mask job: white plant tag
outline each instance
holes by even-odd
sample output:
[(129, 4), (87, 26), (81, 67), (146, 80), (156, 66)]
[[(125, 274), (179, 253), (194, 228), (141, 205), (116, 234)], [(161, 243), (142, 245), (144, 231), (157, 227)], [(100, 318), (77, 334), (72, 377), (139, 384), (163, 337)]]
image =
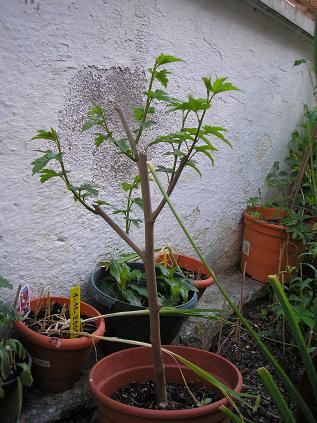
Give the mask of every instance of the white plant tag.
[(45, 367), (49, 368), (50, 366), (50, 361), (43, 360), (35, 357), (32, 357), (32, 364), (34, 364), (41, 367)]
[(250, 242), (248, 240), (244, 239), (242, 245), (242, 253), (245, 255), (249, 256), (250, 248)]
[(18, 302), (18, 309), (20, 313), (23, 320), (27, 317), (30, 312), (30, 290), (28, 285), (23, 285), (25, 286), (22, 286), (19, 293)]

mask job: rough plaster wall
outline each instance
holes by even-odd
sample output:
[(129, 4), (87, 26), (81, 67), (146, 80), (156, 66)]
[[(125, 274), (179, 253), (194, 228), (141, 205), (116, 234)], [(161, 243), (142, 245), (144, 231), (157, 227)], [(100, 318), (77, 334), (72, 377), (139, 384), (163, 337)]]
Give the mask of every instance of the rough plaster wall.
[[(99, 259), (123, 250), (124, 246), (102, 222), (74, 203), (61, 184), (52, 182), (42, 185), (31, 174), (30, 162), (35, 158), (34, 143), (29, 141), (37, 129), (55, 127), (61, 132), (65, 148), (67, 165), (74, 176), (99, 185), (114, 202), (121, 198), (115, 184), (132, 175), (132, 169), (122, 164), (112, 150), (104, 147), (98, 152), (92, 147), (92, 133), (79, 137), (79, 129), (91, 98), (99, 98), (111, 107), (116, 100), (126, 109), (139, 103), (145, 81), (144, 71), (153, 63), (153, 58), (160, 52), (175, 54), (185, 59), (185, 64), (170, 67), (176, 72), (172, 79), (171, 92), (178, 96), (204, 94), (200, 77), (206, 75), (228, 76), (242, 91), (220, 96), (209, 116), (208, 123), (227, 127), (233, 150), (220, 145), (214, 169), (202, 159), (203, 177), (188, 170), (183, 176), (173, 196), (173, 200), (195, 238), (212, 265), (219, 269), (230, 267), (238, 260), (241, 234), (240, 215), (249, 195), (255, 195), (259, 186), (265, 193), (264, 180), (273, 160), (283, 159), (291, 132), (301, 120), (303, 102), (310, 102), (311, 89), (306, 70), (302, 67), (291, 68), (295, 59), (310, 56), (311, 44), (307, 39), (239, 0), (109, 0), (77, 1), (63, 0), (12, 0), (1, 2), (0, 32), (1, 54), (0, 68), (1, 86), (0, 158), (1, 181), (0, 224), (0, 272), (16, 284), (22, 281), (30, 283), (34, 289), (42, 284), (49, 286), (52, 292), (66, 292), (72, 284), (86, 282)], [(177, 228), (169, 210), (165, 209), (159, 219), (156, 234), (156, 245), (169, 244), (186, 253), (192, 252), (182, 232)], [(159, 115), (163, 125), (162, 132), (173, 128), (175, 121), (169, 117), (166, 121)], [(142, 243), (142, 232), (134, 230), (133, 236)], [(110, 174), (115, 167), (117, 178)]]

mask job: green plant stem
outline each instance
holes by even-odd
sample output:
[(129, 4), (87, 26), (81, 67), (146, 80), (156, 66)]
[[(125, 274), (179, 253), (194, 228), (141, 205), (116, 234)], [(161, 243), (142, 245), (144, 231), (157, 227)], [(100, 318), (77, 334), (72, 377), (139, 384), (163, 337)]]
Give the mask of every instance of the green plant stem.
[[(196, 133), (193, 141), (191, 146), (186, 155), (182, 158), (178, 167), (176, 171), (173, 175), (168, 186), (166, 192), (168, 198), (171, 195), (187, 162), (190, 158), (190, 156), (196, 144), (199, 139), (199, 133), (207, 110), (204, 110), (200, 119), (198, 117), (198, 125)], [(153, 219), (156, 220), (156, 219), (165, 205), (167, 200), (164, 195), (161, 201), (153, 213)], [(207, 93), (207, 101), (210, 103), (214, 95), (209, 98), (209, 96)]]
[[(135, 142), (138, 144), (141, 138), (145, 122), (147, 117), (148, 111), (150, 107), (152, 100), (148, 95), (142, 119), (139, 130), (136, 136)], [(148, 91), (151, 91), (152, 89), (155, 77), (154, 77), (156, 69), (157, 69), (157, 64), (156, 61), (153, 68), (153, 72), (152, 72), (150, 81)]]
[(306, 344), (300, 328), (291, 306), (284, 291), (281, 286), (278, 277), (275, 275), (271, 275), (267, 277), (271, 284), (280, 303), (284, 311), (285, 317), (289, 326), (291, 330), (292, 335), (295, 340), (298, 347), (307, 371), (307, 375), (310, 381), (311, 386), (317, 403), (317, 376), (315, 368), (309, 353), (308, 353)]
[(131, 196), (132, 196), (133, 188), (131, 188), (128, 193), (127, 207), (126, 212), (125, 232), (128, 234), (129, 234), (130, 227), (131, 223), (129, 217), (130, 219), (130, 214), (132, 205)]
[(82, 198), (73, 188), (68, 178), (63, 159), (63, 153), (61, 147), (61, 146), (58, 135), (56, 138), (56, 143), (60, 157), (60, 161), (61, 168), (63, 175), (63, 179), (65, 183), (68, 190), (72, 192), (75, 198), (88, 210), (92, 213), (96, 214), (95, 210), (86, 203)]
[(278, 362), (258, 336), (256, 332), (240, 312), (239, 309), (222, 286), (215, 274), (213, 270), (208, 264), (184, 225), (181, 219), (176, 211), (157, 174), (154, 167), (151, 163), (147, 163), (156, 183), (164, 197), (181, 228), (189, 241), (200, 260), (202, 261), (213, 278), (216, 285), (223, 296), (236, 314), (240, 319), (263, 353), (266, 358), (273, 366), (275, 370), (291, 394), (295, 399), (302, 412), (309, 423), (317, 423), (309, 408), (300, 394), (288, 376)]
[(263, 384), (270, 395), (276, 406), (282, 418), (284, 423), (295, 423), (295, 419), (284, 398), (281, 392), (270, 373), (266, 368), (261, 368), (256, 371), (260, 377)]

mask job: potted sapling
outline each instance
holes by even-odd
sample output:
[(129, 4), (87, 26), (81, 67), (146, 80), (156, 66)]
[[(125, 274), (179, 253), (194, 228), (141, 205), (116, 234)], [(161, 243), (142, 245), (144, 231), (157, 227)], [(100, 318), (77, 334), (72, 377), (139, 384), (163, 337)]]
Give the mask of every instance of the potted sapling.
[[(224, 421), (225, 417), (219, 408), (229, 401), (226, 395), (237, 396), (242, 386), (242, 376), (233, 364), (223, 358), (209, 352), (181, 346), (161, 347), (160, 314), (180, 313), (176, 309), (163, 307), (159, 300), (154, 249), (154, 227), (157, 219), (185, 169), (190, 169), (200, 174), (198, 156), (205, 156), (213, 166), (215, 148), (213, 138), (230, 145), (224, 134), (226, 130), (220, 126), (215, 126), (205, 122), (213, 101), (220, 93), (238, 89), (225, 78), (219, 78), (212, 82), (209, 77), (202, 78), (205, 94), (203, 98), (190, 96), (184, 101), (170, 96), (157, 85), (167, 88), (170, 71), (165, 66), (182, 61), (178, 57), (162, 54), (156, 58), (153, 67), (149, 69), (149, 84), (145, 94), (144, 106), (133, 109), (134, 123), (129, 122), (120, 105), (116, 105), (113, 112), (118, 116), (125, 134), (123, 138), (116, 138), (108, 120), (109, 111), (96, 101), (90, 108), (84, 129), (95, 128), (95, 143), (98, 148), (108, 143), (114, 144), (125, 160), (133, 162), (137, 173), (134, 177), (139, 181), (141, 193), (139, 204), (143, 211), (144, 233), (144, 246), (136, 243), (126, 229), (120, 226), (109, 202), (101, 197), (97, 188), (89, 184), (76, 185), (72, 183), (70, 173), (66, 166), (60, 137), (56, 130), (40, 130), (34, 138), (51, 144), (51, 148), (42, 152), (42, 156), (35, 160), (38, 165), (34, 172), (39, 174), (42, 183), (53, 179), (62, 181), (75, 200), (81, 203), (89, 212), (105, 221), (140, 258), (143, 264), (146, 284), (148, 308), (144, 310), (129, 311), (130, 315), (145, 315), (149, 316), (151, 344), (121, 339), (119, 342), (142, 346), (112, 354), (97, 363), (90, 372), (89, 383), (104, 422), (175, 421), (195, 421), (199, 422)], [(167, 193), (155, 207), (152, 202), (150, 168), (147, 155), (153, 145), (159, 145), (171, 160), (170, 166), (157, 165), (156, 169), (166, 177)], [(141, 141), (148, 127), (154, 124), (157, 101), (179, 117), (179, 128), (171, 133), (158, 136), (145, 146)], [(210, 383), (202, 393), (196, 370), (202, 366), (206, 371), (199, 370), (200, 375), (210, 374), (208, 381), (217, 387), (216, 392)], [(184, 390), (189, 393), (191, 405), (185, 405), (177, 396), (177, 392)], [(146, 391), (153, 400), (147, 402), (135, 397), (134, 388), (142, 392)], [(120, 395), (121, 389), (133, 381), (138, 383), (133, 386), (127, 386), (128, 390), (132, 389), (133, 393)], [(135, 402), (127, 404), (122, 403), (122, 397), (134, 398)], [(108, 320), (116, 317), (112, 314), (104, 316)], [(115, 340), (109, 337), (103, 337), (110, 342)], [(176, 397), (169, 397), (174, 389)], [(187, 380), (193, 381), (193, 385), (188, 385)]]

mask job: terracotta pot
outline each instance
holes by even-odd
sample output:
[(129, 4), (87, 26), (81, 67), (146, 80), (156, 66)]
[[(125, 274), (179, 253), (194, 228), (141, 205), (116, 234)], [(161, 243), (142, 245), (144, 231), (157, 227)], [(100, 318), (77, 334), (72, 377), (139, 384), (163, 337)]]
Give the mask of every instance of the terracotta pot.
[[(250, 215), (248, 209), (243, 213), (244, 219), (244, 227), (242, 248), (240, 266), (242, 273), (246, 262), (246, 273), (256, 280), (263, 282), (267, 282), (267, 276), (271, 274), (276, 274), (279, 270), (284, 271), (287, 265), (294, 266), (298, 266), (298, 256), (304, 251), (304, 247), (302, 243), (291, 239), (283, 225), (268, 222), (264, 220), (256, 218)], [(286, 214), (277, 209), (273, 208), (257, 208), (253, 209), (258, 211), (268, 220), (276, 219), (277, 221)]]
[[(76, 381), (80, 376), (82, 368), (86, 365), (93, 342), (92, 338), (83, 337), (72, 339), (61, 339), (48, 337), (40, 334), (30, 329), (21, 321), (16, 321), (15, 325), (18, 335), (26, 349), (29, 351), (32, 357), (32, 373), (35, 385), (44, 390), (50, 392), (61, 392), (71, 388)], [(97, 316), (101, 314), (93, 307), (81, 301), (81, 314), (90, 317)], [(93, 334), (103, 336), (105, 329), (105, 324), (103, 318), (96, 321), (97, 329)], [(50, 300), (62, 304), (69, 304), (69, 298), (63, 297), (50, 297)], [(31, 300), (31, 310), (35, 310), (38, 299)], [(46, 300), (42, 305), (46, 307)], [(94, 340), (95, 344), (99, 340)]]
[[(173, 255), (176, 260), (179, 267), (208, 277), (205, 279), (198, 279), (194, 281), (195, 286), (199, 289), (199, 295), (198, 293), (199, 299), (206, 288), (214, 283), (214, 281), (208, 270), (201, 261), (184, 255), (177, 254)], [(164, 263), (164, 255), (165, 254), (161, 253), (155, 257), (155, 263)], [(173, 258), (167, 254), (166, 259), (167, 265), (172, 266), (173, 264)]]
[[(228, 402), (225, 398), (206, 406), (193, 409), (181, 410), (150, 410), (126, 405), (111, 399), (111, 395), (120, 388), (125, 386), (132, 382), (144, 382), (154, 379), (153, 356), (151, 348), (139, 347), (131, 350), (124, 350), (106, 357), (97, 363), (91, 370), (89, 376), (89, 385), (99, 410), (101, 418), (101, 423), (147, 423), (161, 421), (165, 423), (179, 422), (194, 423), (203, 423), (226, 422), (226, 417), (218, 408)], [(198, 349), (181, 346), (167, 346), (166, 348), (190, 360), (212, 374), (231, 388), (240, 393), (242, 386), (242, 376), (238, 369), (230, 362), (222, 357), (210, 352)], [(167, 382), (183, 382), (182, 376), (176, 363), (171, 357), (163, 353)], [(183, 365), (180, 365), (183, 373), (188, 381), (198, 381), (199, 377)]]

